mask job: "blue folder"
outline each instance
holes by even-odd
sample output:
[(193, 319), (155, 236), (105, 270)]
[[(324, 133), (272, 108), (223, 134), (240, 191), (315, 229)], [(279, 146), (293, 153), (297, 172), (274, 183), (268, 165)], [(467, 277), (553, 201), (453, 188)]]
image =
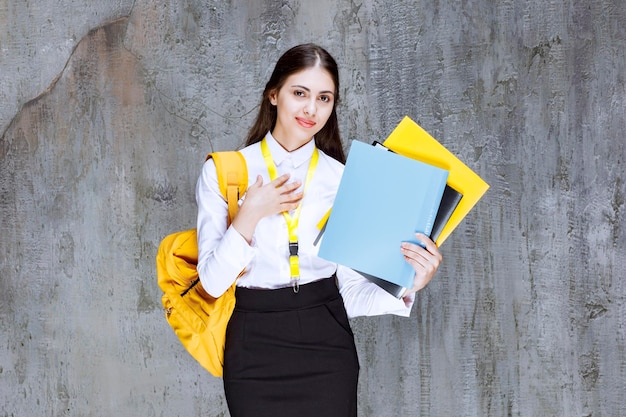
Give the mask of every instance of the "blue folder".
[(445, 188), (448, 171), (395, 153), (385, 151), (359, 141), (353, 141), (351, 146), (335, 200), (320, 244), (319, 257), (407, 288), (413, 288), (414, 270), (404, 259), (399, 247), (403, 241), (418, 243), (414, 232), (422, 232), (429, 236)]

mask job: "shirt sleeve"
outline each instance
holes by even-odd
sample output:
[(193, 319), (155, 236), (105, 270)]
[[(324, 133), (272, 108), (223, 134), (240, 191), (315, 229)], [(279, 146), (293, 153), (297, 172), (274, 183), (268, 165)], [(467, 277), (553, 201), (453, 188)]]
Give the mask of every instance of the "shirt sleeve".
[(410, 296), (403, 299), (398, 299), (350, 268), (339, 265), (337, 271), (338, 284), (340, 292), (343, 298), (348, 317), (352, 318), (360, 316), (373, 316), (378, 315), (391, 314), (405, 317), (409, 317), (414, 300), (414, 297)]
[(196, 199), (198, 207), (197, 227), (198, 245), (198, 261), (197, 268), (200, 280), (205, 291), (214, 297), (219, 297), (229, 288), (239, 275), (254, 258), (256, 251), (233, 227), (227, 227), (227, 216), (228, 210), (227, 203), (219, 191), (216, 169), (213, 161), (209, 159), (204, 165), (196, 186)]

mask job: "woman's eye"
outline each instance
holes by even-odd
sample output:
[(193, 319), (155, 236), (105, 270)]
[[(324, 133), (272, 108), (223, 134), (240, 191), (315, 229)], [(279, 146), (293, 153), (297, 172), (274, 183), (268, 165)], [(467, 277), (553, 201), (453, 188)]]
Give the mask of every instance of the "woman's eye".
[(304, 97), (305, 95), (305, 93), (304, 92), (300, 90), (296, 90), (295, 92), (294, 90), (294, 94), (299, 97)]
[(321, 96), (320, 99), (323, 102), (327, 103), (331, 101), (331, 98), (329, 96), (323, 95), (325, 96)]

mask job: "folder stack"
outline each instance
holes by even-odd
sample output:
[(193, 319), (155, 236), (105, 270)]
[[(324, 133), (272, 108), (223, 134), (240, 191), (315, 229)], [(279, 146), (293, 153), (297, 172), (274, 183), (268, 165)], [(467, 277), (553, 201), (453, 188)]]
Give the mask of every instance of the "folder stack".
[(394, 295), (399, 296), (412, 286), (414, 271), (404, 259), (400, 251), (400, 242), (409, 241), (419, 244), (414, 235), (416, 231), (427, 235), (440, 246), (467, 215), (489, 188), (487, 183), (409, 117), (405, 117), (382, 144), (375, 142), (375, 147), (353, 140), (344, 171), (330, 215), (323, 229), (323, 237), (320, 245), (319, 256), (330, 261), (352, 268)]
[(463, 196), (456, 207), (435, 241), (439, 247), (442, 244), (488, 190), (489, 185), (471, 169), (416, 123), (406, 116), (384, 142), (383, 145), (395, 152), (410, 158), (445, 169), (449, 172), (447, 185)]

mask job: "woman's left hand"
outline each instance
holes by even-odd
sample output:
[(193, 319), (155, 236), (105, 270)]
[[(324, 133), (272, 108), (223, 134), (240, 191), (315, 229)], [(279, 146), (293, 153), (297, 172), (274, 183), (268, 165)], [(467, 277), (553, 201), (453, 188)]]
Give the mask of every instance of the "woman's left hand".
[(417, 244), (407, 242), (403, 242), (401, 246), (401, 251), (406, 261), (412, 266), (415, 271), (414, 284), (413, 288), (407, 290), (404, 295), (405, 297), (420, 290), (426, 286), (435, 274), (442, 261), (442, 256), (437, 246), (430, 238), (423, 234), (416, 233), (417, 239), (424, 244), (425, 248)]

